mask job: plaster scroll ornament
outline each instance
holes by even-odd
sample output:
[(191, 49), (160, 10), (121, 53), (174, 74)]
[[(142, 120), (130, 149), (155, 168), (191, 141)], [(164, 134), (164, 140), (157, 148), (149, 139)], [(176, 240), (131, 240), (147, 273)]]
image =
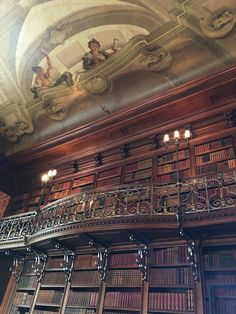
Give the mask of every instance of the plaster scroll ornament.
[(4, 128), (4, 130), (3, 134), (7, 140), (11, 143), (13, 143), (17, 142), (17, 140), (25, 134), (30, 134), (34, 131), (33, 130), (25, 121), (17, 121), (14, 125), (10, 125)]
[(161, 71), (169, 67), (172, 63), (173, 59), (169, 51), (166, 49), (162, 47), (154, 47), (152, 48), (146, 47), (143, 53), (144, 57), (144, 58), (141, 63), (144, 68), (150, 71)]
[(61, 121), (66, 117), (67, 111), (66, 113), (66, 108), (62, 105), (58, 103), (54, 102), (53, 98), (44, 102), (45, 106), (45, 109), (48, 115), (52, 120)]
[(68, 35), (70, 35), (70, 34), (72, 30), (72, 25), (69, 23), (65, 23), (67, 24), (62, 24), (58, 26), (48, 28), (47, 32), (47, 36), (43, 39), (42, 44), (42, 48), (47, 50), (48, 51), (52, 50), (54, 48), (59, 45), (62, 45), (65, 41)]
[(236, 22), (236, 15), (235, 13), (228, 10), (225, 11), (220, 13), (221, 14), (216, 14), (212, 16), (210, 16), (206, 18), (202, 18), (200, 21), (200, 27), (202, 31), (207, 37), (212, 38), (222, 38), (229, 34), (232, 30), (233, 29)]

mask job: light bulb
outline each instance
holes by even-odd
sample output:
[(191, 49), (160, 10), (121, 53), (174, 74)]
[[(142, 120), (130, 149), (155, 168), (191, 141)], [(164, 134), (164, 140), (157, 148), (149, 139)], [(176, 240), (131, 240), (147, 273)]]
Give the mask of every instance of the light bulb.
[(185, 139), (189, 139), (191, 137), (191, 133), (189, 129), (186, 129), (184, 133), (184, 137)]
[(52, 175), (53, 177), (57, 175), (57, 170), (55, 169), (52, 170)]
[(41, 177), (41, 181), (44, 182), (46, 182), (50, 179), (49, 178), (48, 174), (43, 174)]
[(174, 133), (174, 139), (179, 139), (180, 137), (179, 131), (177, 130), (175, 130)]
[(48, 176), (50, 179), (53, 175), (53, 170), (49, 170), (48, 172)]
[(168, 143), (169, 141), (169, 135), (167, 134), (165, 134), (163, 140), (164, 143)]

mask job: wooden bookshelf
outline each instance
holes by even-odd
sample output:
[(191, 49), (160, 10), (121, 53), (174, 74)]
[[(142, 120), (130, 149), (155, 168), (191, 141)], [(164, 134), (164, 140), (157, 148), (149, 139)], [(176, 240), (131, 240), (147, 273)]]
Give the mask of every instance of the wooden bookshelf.
[[(156, 174), (157, 172), (157, 177), (156, 179), (158, 184), (163, 184), (171, 182), (176, 182), (177, 178), (177, 156), (176, 152), (168, 152), (170, 153), (163, 154), (157, 157), (157, 169)], [(190, 150), (188, 149), (183, 149), (178, 152), (178, 161), (179, 159), (178, 167), (180, 179), (181, 180), (191, 177), (191, 170)]]
[(122, 252), (112, 252), (110, 256), (109, 263), (109, 268), (107, 276), (106, 284), (106, 288), (104, 300), (103, 311), (105, 313), (112, 313), (112, 311), (123, 311), (123, 313), (140, 313), (141, 309), (142, 301), (142, 282), (141, 273), (136, 262), (137, 257), (137, 253), (133, 251), (126, 251)]
[(147, 184), (152, 182), (152, 168), (153, 162), (152, 158), (147, 158), (149, 159), (146, 159), (131, 163), (125, 165), (124, 174), (124, 184)]
[(67, 284), (66, 282), (65, 275), (62, 268), (62, 264), (63, 259), (60, 255), (56, 257), (49, 257), (44, 271), (42, 279), (39, 286), (38, 292), (35, 299), (35, 304), (33, 309), (33, 313), (41, 313), (40, 311), (47, 313), (49, 311), (59, 313), (62, 305)]
[(186, 246), (172, 246), (174, 247), (153, 248), (150, 260), (149, 281), (148, 313), (194, 313), (194, 293), (192, 273), (187, 260), (187, 250)]
[(34, 272), (33, 271), (33, 261), (31, 260), (26, 260), (24, 264), (23, 270), (19, 281), (16, 287), (16, 291), (13, 297), (12, 304), (10, 311), (11, 314), (20, 313), (30, 313), (30, 312), (36, 292), (37, 286), (38, 284), (36, 276)]
[(47, 202), (52, 202), (54, 201), (65, 197), (68, 196), (70, 190), (71, 184), (71, 180), (67, 180), (69, 181), (59, 182), (53, 183), (53, 184), (50, 189), (49, 196), (48, 194)]
[(234, 313), (236, 308), (236, 254), (235, 245), (230, 244), (230, 245), (224, 244), (226, 245), (214, 245), (203, 248), (204, 266), (204, 271), (205, 287), (207, 295), (206, 296), (206, 307), (209, 314), (225, 314)]
[(86, 176), (75, 178), (73, 179), (72, 186), (69, 193), (70, 195), (82, 192), (91, 190), (94, 186), (95, 176), (94, 174)]
[(101, 278), (99, 273), (97, 270), (95, 263), (97, 259), (97, 256), (93, 254), (83, 254), (81, 255), (77, 255), (74, 263), (74, 267), (71, 281), (67, 296), (65, 313), (87, 313), (96, 314), (99, 303), (100, 296)]
[(98, 179), (97, 177), (96, 187), (98, 188), (102, 188), (107, 187), (120, 185), (121, 183), (121, 168), (120, 166), (118, 167), (112, 168), (98, 173)]
[(195, 151), (196, 171), (197, 175), (204, 175), (209, 173), (218, 172), (224, 172), (235, 169), (236, 167), (235, 151), (234, 150), (232, 137), (225, 137), (219, 139), (208, 142), (195, 146)]

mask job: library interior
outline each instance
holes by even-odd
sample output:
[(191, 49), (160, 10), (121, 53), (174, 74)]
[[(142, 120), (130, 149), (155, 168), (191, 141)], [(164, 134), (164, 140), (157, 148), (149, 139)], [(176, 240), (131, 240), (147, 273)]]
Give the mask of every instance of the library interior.
[(0, 40), (2, 48), (0, 52), (0, 314), (236, 314), (236, 0), (5, 0), (0, 2)]

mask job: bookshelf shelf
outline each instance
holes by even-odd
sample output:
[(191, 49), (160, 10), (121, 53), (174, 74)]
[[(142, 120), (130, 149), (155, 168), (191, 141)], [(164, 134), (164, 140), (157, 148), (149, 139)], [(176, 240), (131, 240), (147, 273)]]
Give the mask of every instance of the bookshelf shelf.
[(162, 289), (160, 290), (167, 289), (192, 289), (193, 287), (193, 285), (178, 284), (174, 285), (176, 284), (150, 284), (149, 286), (151, 290), (156, 289), (154, 290)]
[(24, 308), (29, 308), (27, 309), (31, 308), (31, 305), (23, 304), (25, 305), (21, 304), (13, 304), (13, 307)]
[(170, 264), (172, 263), (169, 263), (165, 264), (153, 264), (149, 267), (154, 268), (168, 268), (166, 267), (170, 268), (175, 267), (173, 268), (180, 267), (189, 267), (191, 266), (187, 263), (176, 263)]
[(114, 310), (120, 312), (118, 311), (122, 311), (123, 314), (123, 311), (131, 312), (140, 313), (139, 310), (140, 309), (134, 308), (130, 308), (122, 307), (124, 308), (119, 308), (119, 310), (118, 310), (114, 307), (104, 307), (104, 310)]
[(61, 304), (57, 303), (39, 303), (37, 302), (35, 306), (38, 307), (58, 307), (56, 308), (61, 307)]
[(166, 313), (181, 314), (192, 314), (195, 312), (191, 311), (186, 311), (170, 310), (152, 310), (147, 312), (149, 313), (147, 314), (160, 313)]

